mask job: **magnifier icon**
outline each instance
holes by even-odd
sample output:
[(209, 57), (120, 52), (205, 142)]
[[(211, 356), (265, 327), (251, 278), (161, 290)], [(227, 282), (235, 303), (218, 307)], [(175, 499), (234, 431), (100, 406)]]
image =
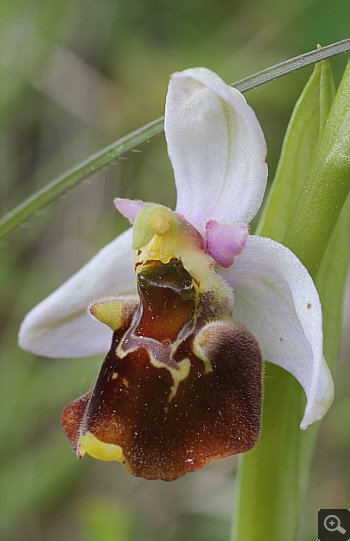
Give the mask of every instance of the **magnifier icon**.
[(343, 534), (347, 533), (345, 529), (341, 527), (340, 520), (336, 515), (329, 515), (325, 518), (324, 522), (324, 526), (327, 530), (331, 532), (338, 531), (342, 534)]

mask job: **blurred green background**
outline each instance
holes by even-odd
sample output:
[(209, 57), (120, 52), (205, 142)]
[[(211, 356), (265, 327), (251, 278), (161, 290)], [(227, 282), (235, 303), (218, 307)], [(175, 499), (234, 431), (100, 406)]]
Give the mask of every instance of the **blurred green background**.
[[(15, 341), (19, 326), (25, 314), (94, 255), (100, 248), (128, 226), (114, 209), (113, 198), (119, 196), (159, 202), (174, 208), (176, 195), (164, 138), (162, 134), (95, 175), (30, 220), (1, 244), (1, 351), (1, 540), (14, 541), (30, 538), (39, 541), (73, 540), (82, 541), (227, 541), (235, 486), (236, 457), (220, 461), (170, 484), (133, 478), (120, 465), (98, 462), (88, 457), (78, 462), (59, 424), (63, 406), (90, 388), (103, 358), (47, 360), (22, 352)], [(1, 193), (2, 213), (8, 211), (60, 173), (111, 142), (163, 114), (169, 74), (193, 66), (209, 67), (230, 83), (287, 58), (347, 37), (350, 20), (347, 0), (299, 0), (295, 2), (276, 0), (181, 0), (165, 2), (158, 0), (1, 0)], [(298, 540), (313, 541), (316, 537), (317, 509), (349, 506), (349, 433), (347, 423), (350, 404), (348, 385), (349, 342), (344, 342), (336, 380), (336, 402), (324, 421), (319, 436)], [(310, 67), (245, 94), (254, 108), (267, 137), (270, 181), (274, 173), (284, 134), (293, 106), (312, 71)], [(337, 85), (347, 59), (341, 57), (331, 60)]]

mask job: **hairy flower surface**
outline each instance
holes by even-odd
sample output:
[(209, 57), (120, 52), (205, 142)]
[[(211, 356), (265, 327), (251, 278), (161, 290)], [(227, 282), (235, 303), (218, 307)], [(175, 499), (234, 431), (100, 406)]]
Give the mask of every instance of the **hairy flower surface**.
[[(56, 357), (84, 356), (109, 351), (93, 389), (67, 407), (63, 413), (62, 424), (79, 459), (87, 453), (96, 458), (121, 461), (132, 474), (150, 479), (173, 480), (215, 459), (246, 451), (253, 447), (259, 437), (261, 408), (262, 358), (291, 372), (304, 388), (308, 402), (300, 425), (302, 429), (323, 416), (332, 401), (333, 387), (330, 374), (322, 354), (322, 317), (319, 297), (307, 270), (289, 249), (272, 240), (248, 234), (248, 225), (260, 207), (266, 186), (265, 141), (255, 114), (238, 91), (228, 86), (215, 74), (202, 67), (173, 74), (170, 81), (165, 110), (165, 132), (177, 188), (176, 213), (160, 205), (117, 199), (116, 206), (135, 225), (103, 249), (75, 275), (27, 315), (20, 328), (19, 343), (22, 348), (41, 355)], [(139, 296), (119, 296), (137, 290)]]

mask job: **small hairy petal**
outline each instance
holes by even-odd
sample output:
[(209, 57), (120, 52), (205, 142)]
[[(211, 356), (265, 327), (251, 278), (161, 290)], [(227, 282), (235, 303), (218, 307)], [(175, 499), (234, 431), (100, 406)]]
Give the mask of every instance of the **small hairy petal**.
[(174, 73), (170, 80), (165, 112), (165, 131), (168, 147), (168, 152), (173, 166), (177, 191), (177, 203), (176, 210), (204, 234), (206, 222), (211, 219), (226, 223), (239, 223), (248, 224), (257, 212), (261, 204), (266, 185), (267, 167), (265, 163), (266, 145), (260, 125), (253, 111), (247, 104), (243, 96), (235, 89), (227, 85), (215, 74), (204, 68), (197, 68)]
[(246, 226), (238, 224), (221, 224), (211, 219), (206, 225), (206, 234), (209, 252), (218, 264), (226, 269), (231, 266), (234, 260), (234, 257), (241, 253), (245, 245), (248, 234), (248, 229)]
[(116, 207), (119, 212), (124, 216), (132, 223), (134, 222), (137, 215), (139, 211), (148, 204), (141, 201), (125, 199), (121, 198), (116, 198), (114, 201)]
[(303, 387), (307, 397), (307, 405), (301, 427), (303, 429), (313, 422), (322, 418), (329, 407), (333, 397), (333, 383), (322, 353), (323, 347), (322, 318), (321, 307), (317, 291), (307, 270), (293, 253), (286, 247), (270, 239), (253, 236), (247, 238), (246, 247), (230, 269), (221, 272), (222, 276), (232, 284), (235, 297), (234, 316), (245, 323), (258, 339), (265, 360), (278, 365), (292, 373)]
[(132, 229), (129, 229), (106, 246), (93, 258), (64, 284), (28, 313), (21, 326), (19, 334), (19, 345), (23, 349), (39, 355), (50, 357), (78, 357), (104, 353), (109, 349), (112, 336), (111, 330), (86, 313), (86, 307), (103, 296), (130, 292), (136, 290), (136, 284), (132, 260)]

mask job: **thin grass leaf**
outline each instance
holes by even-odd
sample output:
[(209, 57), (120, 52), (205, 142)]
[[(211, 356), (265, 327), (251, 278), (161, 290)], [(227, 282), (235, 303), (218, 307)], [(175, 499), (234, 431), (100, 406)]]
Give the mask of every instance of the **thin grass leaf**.
[[(44, 208), (68, 190), (72, 188), (95, 172), (112, 162), (125, 153), (162, 132), (164, 127), (164, 119), (162, 117), (154, 121), (113, 143), (61, 175), (7, 214), (0, 221), (0, 240), (6, 236), (38, 211)], [(249, 90), (309, 65), (334, 56), (341, 54), (350, 50), (350, 39), (341, 41), (294, 58), (271, 67), (237, 82), (232, 85), (242, 92)]]
[(39, 210), (44, 208), (60, 196), (94, 173), (112, 162), (128, 151), (134, 148), (162, 132), (164, 128), (164, 121), (162, 117), (148, 124), (113, 143), (62, 174), (14, 209), (5, 215), (0, 222), (0, 239), (6, 236), (22, 223), (27, 220)]

